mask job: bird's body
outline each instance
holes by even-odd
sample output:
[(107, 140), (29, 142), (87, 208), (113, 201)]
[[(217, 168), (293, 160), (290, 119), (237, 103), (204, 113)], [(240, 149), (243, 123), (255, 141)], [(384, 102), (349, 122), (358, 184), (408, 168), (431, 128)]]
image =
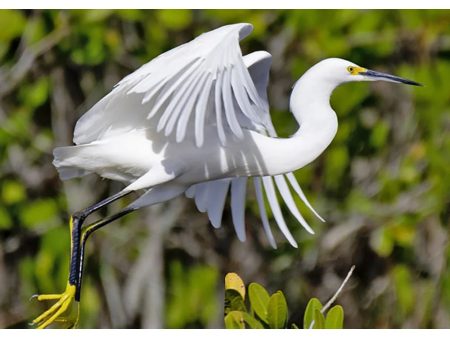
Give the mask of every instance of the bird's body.
[[(308, 232), (314, 233), (298, 210), (291, 192), (291, 187), (306, 205), (318, 216), (306, 199), (292, 172), (312, 162), (329, 146), (337, 131), (337, 117), (329, 102), (333, 90), (343, 82), (383, 80), (418, 85), (415, 82), (368, 70), (343, 59), (332, 58), (321, 61), (311, 68), (296, 82), (291, 95), (290, 107), (300, 129), (289, 138), (278, 138), (270, 117), (267, 95), (271, 54), (261, 51), (242, 56), (238, 42), (252, 31), (250, 24), (237, 24), (222, 27), (201, 35), (192, 41), (167, 52), (154, 59), (120, 81), (113, 90), (89, 110), (77, 123), (74, 133), (74, 146), (56, 148), (54, 164), (63, 180), (92, 173), (125, 183), (123, 191), (73, 216), (71, 270), (68, 287), (62, 297), (79, 300), (84, 244), (90, 233), (133, 210), (171, 199), (184, 193), (195, 200), (198, 210), (207, 213), (213, 226), (220, 227), (226, 198), (229, 193), (233, 225), (240, 240), (245, 240), (245, 202), (248, 179), (252, 178), (263, 227), (270, 244), (277, 247), (269, 223), (264, 200), (265, 196), (280, 230), (293, 246), (297, 245), (284, 220), (279, 203), (277, 191), (289, 210)], [(89, 214), (131, 192), (144, 189), (144, 194), (121, 212), (82, 229), (82, 223)], [(59, 304), (35, 320), (44, 327), (58, 317), (62, 311)]]
[[(90, 173), (95, 173), (105, 178), (120, 181), (126, 184), (131, 184), (156, 168), (164, 167), (168, 176), (174, 176), (171, 182), (188, 187), (194, 184), (218, 179), (248, 176), (273, 176), (287, 173), (300, 168), (314, 160), (330, 143), (337, 129), (337, 119), (327, 125), (321, 124), (318, 133), (312, 121), (308, 128), (303, 128), (301, 133), (290, 138), (274, 138), (249, 130), (244, 130), (242, 139), (232, 138), (224, 147), (211, 131), (205, 135), (210, 141), (199, 149), (191, 142), (159, 144), (151, 139), (152, 130), (140, 129), (100, 140), (84, 145), (58, 148), (55, 152), (55, 164), (60, 167), (60, 172), (63, 177), (70, 178)], [(131, 190), (137, 190), (151, 187), (168, 181), (166, 175), (159, 177), (155, 174), (152, 178), (138, 185), (131, 186)], [(312, 148), (303, 142), (306, 138), (317, 138), (317, 142)]]

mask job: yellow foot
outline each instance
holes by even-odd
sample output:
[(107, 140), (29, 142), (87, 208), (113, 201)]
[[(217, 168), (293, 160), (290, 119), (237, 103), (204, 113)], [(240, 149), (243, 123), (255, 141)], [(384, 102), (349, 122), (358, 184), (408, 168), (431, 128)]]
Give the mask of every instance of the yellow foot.
[(37, 326), (38, 329), (43, 329), (55, 322), (62, 322), (72, 324), (74, 324), (69, 326), (75, 326), (78, 319), (78, 313), (76, 318), (74, 322), (67, 319), (69, 318), (63, 316), (69, 308), (75, 299), (75, 295), (76, 289), (75, 285), (67, 284), (66, 290), (61, 294), (49, 294), (33, 296), (39, 301), (50, 300), (56, 300), (56, 303), (46, 311), (32, 321), (32, 324)]

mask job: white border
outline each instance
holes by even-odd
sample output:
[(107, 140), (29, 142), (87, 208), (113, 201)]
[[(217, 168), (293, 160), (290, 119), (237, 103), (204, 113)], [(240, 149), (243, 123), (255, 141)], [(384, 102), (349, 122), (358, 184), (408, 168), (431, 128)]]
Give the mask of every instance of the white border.
[(444, 8), (450, 5), (450, 1), (438, 0), (423, 0), (403, 1), (381, 0), (341, 0), (337, 1), (327, 0), (316, 0), (312, 1), (298, 0), (225, 0), (134, 0), (124, 0), (94, 1), (82, 0), (72, 1), (50, 0), (37, 1), (35, 0), (2, 0), (0, 3), (0, 8), (54, 8), (58, 9), (83, 8), (192, 8), (196, 9), (207, 8), (243, 8), (266, 9), (278, 8), (283, 9), (295, 8), (316, 9), (321, 9), (328, 8), (332, 9), (343, 8), (386, 9), (405, 8)]
[(94, 335), (98, 338), (102, 337), (111, 338), (123, 338), (124, 335), (142, 338), (156, 337), (171, 338), (176, 337), (209, 338), (213, 337), (217, 338), (224, 337), (236, 338), (247, 337), (268, 338), (279, 337), (300, 338), (298, 337), (317, 338), (327, 337), (336, 338), (377, 338), (381, 337), (386, 338), (390, 337), (407, 338), (423, 337), (424, 333), (427, 337), (434, 338), (449, 337), (450, 330), (413, 330), (409, 329), (397, 330), (317, 330), (300, 331), (292, 329), (288, 330), (211, 330), (207, 329), (173, 330), (113, 330), (111, 329), (99, 330), (86, 329), (88, 330), (1, 330), (0, 335), (5, 338), (14, 337), (44, 337), (58, 338), (65, 337), (76, 338), (91, 337)]

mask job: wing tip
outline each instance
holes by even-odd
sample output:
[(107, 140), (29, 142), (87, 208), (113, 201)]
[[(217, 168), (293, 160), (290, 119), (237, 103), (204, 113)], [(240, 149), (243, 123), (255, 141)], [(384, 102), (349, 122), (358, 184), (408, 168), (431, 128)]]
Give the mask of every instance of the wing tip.
[(245, 232), (241, 232), (243, 233), (236, 231), (236, 234), (239, 241), (243, 243), (246, 241), (246, 236)]
[(290, 245), (294, 247), (296, 249), (298, 249), (298, 245), (296, 241), (292, 240), (293, 241), (289, 240)]
[(269, 243), (274, 250), (276, 250), (278, 248), (276, 242), (274, 241), (269, 241)]
[(239, 40), (241, 40), (243, 39), (252, 33), (254, 28), (252, 24), (248, 23), (242, 23), (237, 25), (241, 26), (240, 27), (239, 32)]

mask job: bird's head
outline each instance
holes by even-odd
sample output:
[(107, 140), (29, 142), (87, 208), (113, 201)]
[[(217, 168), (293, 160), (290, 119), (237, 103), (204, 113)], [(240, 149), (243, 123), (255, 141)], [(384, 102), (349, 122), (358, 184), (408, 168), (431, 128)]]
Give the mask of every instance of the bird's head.
[(421, 86), (421, 84), (411, 80), (406, 79), (396, 76), (376, 71), (370, 70), (343, 59), (335, 58), (329, 58), (318, 63), (315, 67), (320, 68), (324, 75), (330, 79), (328, 80), (335, 82), (336, 85), (341, 83), (359, 81), (384, 81), (407, 84), (417, 86)]

